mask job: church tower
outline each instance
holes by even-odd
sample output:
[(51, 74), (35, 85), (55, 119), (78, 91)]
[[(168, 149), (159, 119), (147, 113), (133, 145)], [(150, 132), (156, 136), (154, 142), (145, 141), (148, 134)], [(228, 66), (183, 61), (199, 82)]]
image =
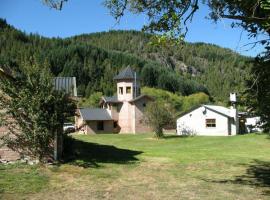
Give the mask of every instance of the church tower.
[(140, 95), (140, 86), (139, 79), (136, 73), (136, 72), (133, 71), (130, 66), (128, 66), (117, 75), (114, 78), (114, 79), (117, 83), (117, 99), (120, 101), (128, 101), (132, 100)]

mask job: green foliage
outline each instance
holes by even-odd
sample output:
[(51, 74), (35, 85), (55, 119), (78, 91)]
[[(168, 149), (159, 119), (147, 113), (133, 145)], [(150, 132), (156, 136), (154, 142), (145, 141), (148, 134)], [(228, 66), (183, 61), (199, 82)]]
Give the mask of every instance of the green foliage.
[(181, 111), (182, 109), (183, 101), (183, 97), (179, 95), (169, 92), (165, 90), (152, 88), (147, 87), (143, 87), (141, 91), (143, 95), (144, 94), (151, 96), (155, 98), (155, 101), (159, 102), (161, 104), (168, 104), (172, 107), (177, 111)]
[(153, 102), (152, 102), (147, 105), (145, 113), (145, 122), (150, 125), (155, 133), (156, 137), (159, 138), (163, 137), (163, 128), (164, 128), (172, 123), (172, 121), (175, 121), (174, 116), (171, 111), (173, 110), (169, 107), (170, 106), (164, 104), (157, 101)]
[(206, 94), (201, 92), (197, 93), (187, 96), (183, 96), (172, 93), (165, 90), (152, 88), (151, 88), (146, 87), (142, 88), (142, 93), (154, 97), (156, 101), (160, 104), (166, 105), (172, 109), (171, 112), (177, 115), (179, 114), (187, 111), (193, 107), (208, 103), (210, 102), (209, 96)]
[(249, 107), (251, 112), (261, 117), (261, 118), (265, 131), (270, 132), (270, 86), (270, 72), (269, 68), (270, 64), (270, 60), (265, 61), (262, 59), (258, 59), (260, 60), (257, 60), (256, 64), (252, 69), (252, 74), (253, 74), (250, 78), (247, 83), (249, 89), (246, 92), (246, 101)]
[(184, 97), (183, 102), (183, 111), (187, 111), (193, 107), (200, 105), (205, 104), (210, 102), (209, 97), (209, 96), (204, 93), (195, 93), (197, 94), (193, 94), (189, 96)]
[(238, 55), (227, 49), (220, 48), (214, 45), (198, 43), (192, 44), (187, 43), (169, 48), (148, 45), (151, 40), (152, 35), (134, 31), (114, 31), (76, 36), (71, 38), (65, 39), (56, 38), (52, 39), (45, 38), (38, 35), (27, 35), (6, 24), (5, 20), (0, 20), (1, 27), (0, 32), (0, 64), (15, 67), (20, 65), (31, 56), (34, 55), (38, 61), (42, 63), (47, 62), (54, 76), (76, 76), (79, 95), (87, 97), (96, 92), (101, 92), (107, 96), (112, 95), (115, 91), (115, 86), (112, 81), (114, 76), (124, 67), (131, 65), (138, 73), (141, 77), (143, 86), (154, 87), (164, 89), (178, 94), (187, 95), (198, 92), (204, 92), (211, 95), (215, 100), (222, 101), (227, 101), (228, 94), (232, 91), (244, 91), (244, 79), (248, 74), (249, 64), (245, 64), (249, 59)]
[[(71, 39), (75, 42), (82, 42), (86, 44), (94, 45), (109, 51), (126, 52), (140, 58), (145, 58), (146, 62), (143, 66), (140, 72), (142, 82), (144, 86), (160, 88), (165, 89), (170, 91), (187, 95), (197, 92), (203, 92), (210, 95), (217, 101), (227, 102), (229, 93), (233, 91), (242, 92), (245, 90), (245, 80), (249, 75), (249, 70), (252, 64), (250, 62), (252, 59), (242, 56), (227, 49), (221, 48), (215, 45), (200, 43), (191, 44), (187, 43), (180, 45), (168, 48), (157, 46), (148, 45), (152, 35), (134, 31), (111, 31), (106, 33), (99, 33), (77, 36)], [(158, 82), (159, 78), (167, 81), (165, 83)], [(175, 83), (177, 79), (177, 85)]]
[(99, 107), (99, 104), (101, 97), (104, 95), (100, 92), (96, 92), (92, 94), (87, 98), (83, 98), (80, 100), (79, 105), (81, 107), (91, 107), (96, 108), (94, 107)]
[(1, 138), (7, 146), (13, 150), (23, 154), (42, 161), (48, 157), (52, 156), (52, 147), (54, 135), (57, 131), (60, 136), (63, 129), (63, 123), (67, 117), (74, 115), (75, 105), (73, 101), (68, 96), (61, 92), (58, 92), (53, 89), (53, 78), (50, 74), (47, 63), (40, 64), (35, 60), (21, 65), (16, 69), (11, 77), (1, 76), (0, 79), (0, 110), (4, 111), (4, 115), (0, 116), (8, 130)]

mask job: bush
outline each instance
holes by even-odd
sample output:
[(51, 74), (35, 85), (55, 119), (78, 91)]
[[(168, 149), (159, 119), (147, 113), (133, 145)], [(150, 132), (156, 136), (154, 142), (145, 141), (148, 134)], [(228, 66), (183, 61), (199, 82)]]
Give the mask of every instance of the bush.
[(163, 137), (163, 129), (170, 124), (175, 122), (175, 118), (173, 114), (172, 110), (168, 105), (155, 101), (157, 102), (153, 102), (147, 105), (145, 115), (145, 122), (150, 125), (155, 133), (155, 135), (158, 139), (159, 138)]

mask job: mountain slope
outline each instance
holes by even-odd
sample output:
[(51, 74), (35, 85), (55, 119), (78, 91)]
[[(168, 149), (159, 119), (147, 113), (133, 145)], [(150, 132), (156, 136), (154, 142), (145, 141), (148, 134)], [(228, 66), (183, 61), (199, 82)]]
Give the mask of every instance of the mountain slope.
[(238, 54), (229, 49), (221, 48), (216, 45), (201, 43), (193, 43), (195, 44), (187, 43), (175, 47), (165, 48), (148, 45), (151, 35), (135, 31), (112, 31), (110, 32), (105, 32), (76, 36), (69, 39), (73, 42), (77, 43), (81, 42), (85, 44), (91, 44), (103, 48), (103, 49), (129, 53), (148, 60), (154, 61), (165, 67), (173, 69), (175, 72), (185, 76), (193, 77), (192, 79), (203, 85), (205, 85), (209, 92), (218, 100), (225, 101), (229, 92), (233, 91), (242, 92), (245, 86), (245, 78), (249, 75), (250, 63), (251, 59)]
[(148, 45), (151, 35), (135, 31), (115, 31), (77, 36), (65, 39), (55, 38), (51, 39), (32, 34), (28, 35), (18, 30), (7, 24), (4, 20), (0, 20), (0, 64), (14, 67), (31, 58), (41, 63), (45, 62), (49, 64), (54, 75), (69, 76), (76, 76), (78, 82), (80, 95), (88, 96), (93, 92), (100, 91), (107, 95), (113, 94), (115, 90), (112, 80), (113, 76), (123, 67), (130, 65), (140, 73), (142, 84), (146, 86), (155, 87), (186, 95), (201, 91), (208, 93), (216, 100), (226, 102), (228, 93), (232, 91), (243, 91), (244, 87), (244, 79), (248, 74), (249, 64), (246, 63), (251, 59), (239, 55), (229, 50), (213, 45), (200, 43), (194, 44), (187, 44), (171, 48), (164, 48)]

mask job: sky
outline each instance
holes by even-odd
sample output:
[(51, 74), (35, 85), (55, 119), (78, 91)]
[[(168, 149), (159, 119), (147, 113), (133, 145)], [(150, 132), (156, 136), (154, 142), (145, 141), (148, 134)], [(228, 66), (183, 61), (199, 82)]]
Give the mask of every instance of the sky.
[[(121, 20), (119, 24), (117, 24), (114, 18), (109, 14), (109, 10), (102, 5), (102, 0), (69, 0), (64, 5), (61, 11), (50, 8), (42, 3), (42, 0), (0, 0), (0, 18), (6, 19), (8, 23), (14, 26), (14, 27), (27, 33), (37, 33), (46, 37), (59, 37), (63, 38), (81, 34), (113, 30), (141, 30), (142, 26), (147, 23), (147, 18), (143, 15), (134, 15), (127, 12)], [(231, 28), (229, 19), (221, 21), (216, 24), (212, 21), (206, 18), (209, 9), (205, 6), (201, 6), (199, 11), (195, 15), (192, 22), (188, 25), (189, 29), (186, 39), (187, 42), (204, 42), (218, 45), (222, 47), (229, 48), (243, 55), (251, 56), (255, 56), (262, 51), (262, 47), (258, 46), (251, 49), (251, 46), (246, 46), (247, 44), (256, 41), (249, 38), (247, 32), (239, 28)]]

